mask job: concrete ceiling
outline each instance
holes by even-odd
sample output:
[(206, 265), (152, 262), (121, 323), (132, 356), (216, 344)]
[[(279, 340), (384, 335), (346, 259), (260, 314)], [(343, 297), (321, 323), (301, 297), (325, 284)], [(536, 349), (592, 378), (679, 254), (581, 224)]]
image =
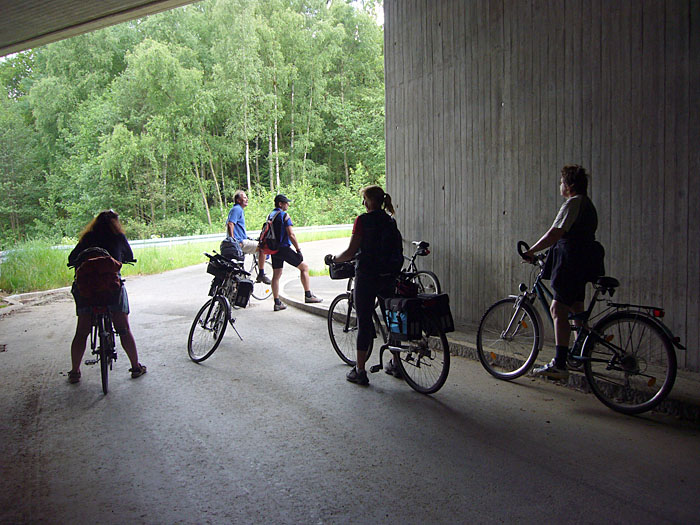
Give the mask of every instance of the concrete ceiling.
[(194, 0), (6, 0), (0, 0), (0, 56), (33, 48), (52, 42), (187, 4)]

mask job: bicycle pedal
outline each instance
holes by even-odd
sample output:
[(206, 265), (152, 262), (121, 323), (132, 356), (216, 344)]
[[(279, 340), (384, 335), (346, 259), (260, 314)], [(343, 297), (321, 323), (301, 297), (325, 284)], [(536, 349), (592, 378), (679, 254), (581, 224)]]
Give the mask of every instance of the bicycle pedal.
[(378, 364), (374, 365), (372, 365), (369, 369), (370, 373), (375, 373), (380, 371), (381, 369), (382, 371), (382, 365)]
[(98, 363), (98, 360), (96, 359), (88, 359), (84, 361), (85, 366), (86, 365), (94, 365)]

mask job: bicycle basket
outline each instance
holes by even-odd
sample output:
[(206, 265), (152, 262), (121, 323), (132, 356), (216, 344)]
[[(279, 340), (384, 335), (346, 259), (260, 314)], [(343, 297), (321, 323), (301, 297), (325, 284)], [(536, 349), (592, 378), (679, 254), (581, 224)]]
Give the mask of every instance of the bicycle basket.
[(353, 262), (334, 262), (329, 265), (329, 270), (330, 278), (334, 280), (348, 279), (355, 276), (355, 266)]

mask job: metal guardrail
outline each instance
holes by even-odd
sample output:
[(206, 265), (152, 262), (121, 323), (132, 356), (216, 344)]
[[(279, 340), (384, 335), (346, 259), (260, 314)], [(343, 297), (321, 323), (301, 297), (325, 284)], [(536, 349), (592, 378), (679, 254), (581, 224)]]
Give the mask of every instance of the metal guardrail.
[[(141, 248), (146, 247), (171, 246), (174, 245), (198, 242), (217, 241), (222, 241), (226, 233), (200, 235), (162, 238), (156, 238), (136, 240), (130, 240), (129, 242), (132, 248), (137, 247)], [(295, 233), (330, 231), (344, 230), (352, 228), (352, 224), (342, 224), (338, 225), (311, 226), (294, 228)], [(59, 245), (51, 247), (54, 249), (63, 250), (69, 250), (73, 249), (74, 245)], [(248, 235), (252, 238), (259, 236), (261, 230), (249, 230)], [(0, 252), (0, 264), (4, 261), (5, 255), (13, 250)]]

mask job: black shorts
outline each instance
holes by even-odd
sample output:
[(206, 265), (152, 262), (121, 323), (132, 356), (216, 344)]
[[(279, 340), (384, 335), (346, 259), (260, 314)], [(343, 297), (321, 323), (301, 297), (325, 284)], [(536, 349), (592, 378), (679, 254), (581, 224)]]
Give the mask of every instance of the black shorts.
[(303, 257), (297, 252), (292, 249), (290, 245), (284, 247), (280, 247), (277, 253), (271, 255), (272, 265), (273, 269), (282, 269), (284, 262), (286, 262), (295, 267), (299, 266), (303, 260)]

